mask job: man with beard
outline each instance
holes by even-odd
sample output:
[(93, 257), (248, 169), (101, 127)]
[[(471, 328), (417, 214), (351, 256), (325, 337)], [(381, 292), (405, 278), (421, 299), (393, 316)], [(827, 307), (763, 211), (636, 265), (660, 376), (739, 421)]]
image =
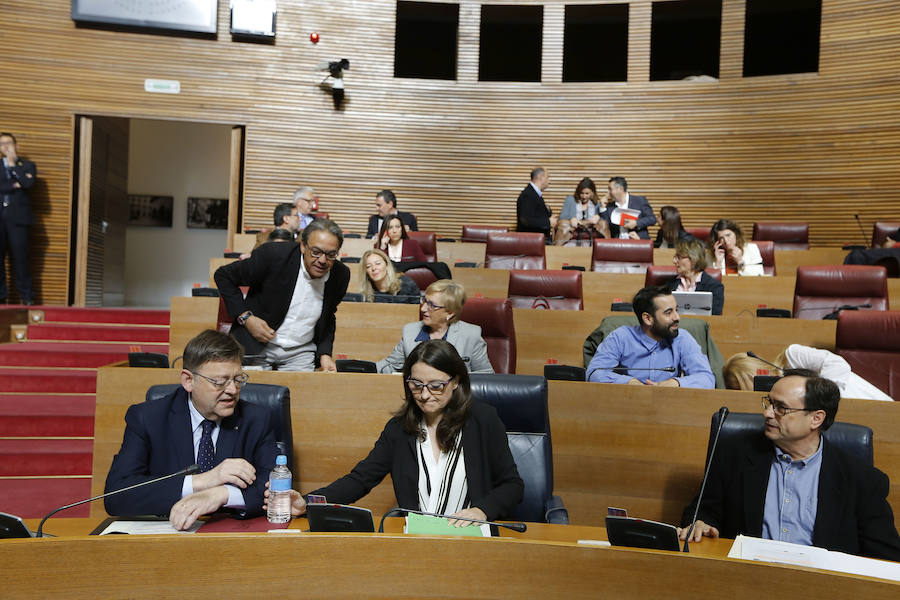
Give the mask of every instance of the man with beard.
[(691, 335), (679, 336), (679, 318), (676, 302), (671, 292), (663, 287), (649, 286), (640, 290), (633, 298), (633, 309), (639, 321), (638, 326), (622, 326), (611, 333), (600, 344), (587, 369), (587, 380), (593, 382), (711, 389), (715, 387), (715, 379), (706, 356)]

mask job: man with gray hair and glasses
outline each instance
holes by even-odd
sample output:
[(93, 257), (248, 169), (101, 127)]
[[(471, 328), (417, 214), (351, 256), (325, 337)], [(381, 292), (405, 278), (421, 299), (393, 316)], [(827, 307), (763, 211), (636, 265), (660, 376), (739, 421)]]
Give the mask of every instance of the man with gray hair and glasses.
[(300, 222), (298, 231), (305, 229), (316, 217), (311, 213), (317, 209), (317, 198), (313, 188), (309, 186), (303, 186), (296, 190), (293, 197), (294, 202)]
[(166, 396), (130, 406), (127, 411), (122, 446), (113, 460), (105, 485), (108, 492), (162, 477), (196, 464), (200, 468), (197, 474), (175, 477), (105, 498), (105, 509), (111, 515), (166, 515), (177, 530), (189, 529), (200, 516), (225, 508), (249, 514), (261, 514), (265, 484), (274, 465), (277, 449), (268, 409), (241, 401), (239, 392), (249, 378), (242, 370), (243, 349), (231, 335), (207, 329), (188, 342), (184, 352), (180, 386)]
[[(327, 219), (317, 219), (302, 231), (300, 244), (282, 243), (265, 244), (254, 250), (248, 259), (222, 266), (215, 273), (214, 278), (228, 314), (234, 319), (231, 332), (244, 348), (247, 354), (257, 356), (267, 369), (302, 371), (313, 371), (317, 365), (324, 371), (337, 371), (332, 355), (336, 323), (335, 312), (348, 287), (351, 271), (338, 259), (344, 235), (337, 224)], [(250, 287), (245, 298), (241, 286)]]

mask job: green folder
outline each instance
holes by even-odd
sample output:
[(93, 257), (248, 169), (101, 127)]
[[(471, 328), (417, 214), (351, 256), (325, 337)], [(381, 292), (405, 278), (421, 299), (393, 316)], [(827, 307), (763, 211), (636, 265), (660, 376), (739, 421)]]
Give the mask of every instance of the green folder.
[[(468, 526), (460, 527), (451, 526), (446, 518), (407, 513), (406, 522), (405, 533), (412, 534), (441, 535), (483, 537), (490, 537), (490, 533), (485, 534), (481, 526), (474, 524)], [(484, 525), (484, 529), (490, 526)]]

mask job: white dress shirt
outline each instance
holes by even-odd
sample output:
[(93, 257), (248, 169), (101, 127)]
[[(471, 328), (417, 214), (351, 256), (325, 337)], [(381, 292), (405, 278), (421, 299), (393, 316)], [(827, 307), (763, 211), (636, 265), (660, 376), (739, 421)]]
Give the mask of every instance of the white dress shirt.
[(283, 322), (276, 331), (275, 336), (270, 342), (283, 348), (296, 348), (313, 342), (315, 325), (321, 316), (324, 297), (324, 289), (331, 272), (320, 278), (312, 278), (306, 270), (304, 261), (301, 256), (300, 268), (289, 308)]
[[(192, 431), (194, 456), (196, 462), (199, 445), (202, 435), (202, 423), (205, 419), (197, 410), (192, 403), (190, 393), (188, 395), (188, 404), (191, 421)], [(246, 507), (241, 490), (236, 486), (229, 484), (224, 484), (228, 491), (228, 501), (224, 506), (230, 508), (244, 508)], [(182, 498), (195, 492), (192, 483), (193, 476), (189, 475), (184, 478), (182, 489)], [(217, 422), (211, 433), (213, 447), (215, 450), (221, 425)]]

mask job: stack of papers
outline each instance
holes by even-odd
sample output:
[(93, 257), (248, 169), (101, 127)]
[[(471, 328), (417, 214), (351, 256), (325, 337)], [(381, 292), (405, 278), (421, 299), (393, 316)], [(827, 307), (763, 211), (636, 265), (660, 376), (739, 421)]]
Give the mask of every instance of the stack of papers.
[(739, 535), (735, 540), (728, 555), (731, 558), (788, 564), (867, 576), (896, 581), (900, 581), (900, 563), (867, 558), (828, 550), (821, 548)]

